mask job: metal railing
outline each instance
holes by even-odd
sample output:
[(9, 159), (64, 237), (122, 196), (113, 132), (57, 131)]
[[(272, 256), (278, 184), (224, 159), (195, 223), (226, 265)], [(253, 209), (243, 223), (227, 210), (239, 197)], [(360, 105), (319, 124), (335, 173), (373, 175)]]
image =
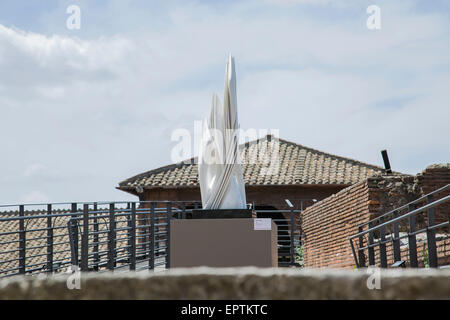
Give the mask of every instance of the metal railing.
[[(349, 239), (356, 266), (361, 268), (366, 266), (366, 257), (365, 253), (367, 250), (368, 262), (369, 266), (376, 266), (376, 253), (378, 253), (378, 258), (379, 266), (383, 268), (388, 268), (388, 258), (387, 245), (392, 245), (392, 253), (393, 265), (398, 264), (406, 266), (406, 260), (402, 260), (401, 239), (407, 239), (408, 255), (409, 266), (416, 269), (419, 265), (418, 260), (417, 235), (426, 235), (426, 254), (429, 266), (430, 268), (438, 268), (438, 258), (436, 240), (436, 230), (442, 230), (450, 226), (449, 212), (446, 211), (447, 221), (436, 223), (435, 218), (435, 208), (450, 201), (450, 184), (449, 184), (417, 199), (358, 226), (358, 233), (352, 235)], [(419, 215), (422, 218), (424, 226), (418, 228), (417, 225)], [(436, 200), (434, 200), (438, 194), (442, 194), (443, 192), (444, 196)], [(355, 250), (354, 239), (358, 239), (357, 250)], [(374, 252), (377, 247), (379, 252)], [(406, 213), (400, 214), (405, 211)]]
[(170, 247), (168, 243), (170, 235), (170, 219), (186, 217), (187, 213), (200, 204), (189, 202), (142, 202), (102, 202), (37, 204), (0, 206), (0, 236), (0, 277), (22, 274), (57, 273), (66, 271), (68, 267), (77, 266), (83, 271), (100, 271), (124, 269), (139, 270), (170, 267)]
[[(130, 202), (92, 202), (8, 205), (0, 206), (0, 277), (22, 274), (32, 274), (65, 272), (69, 267), (77, 266), (83, 271), (138, 270), (149, 270), (170, 268), (170, 219), (186, 219), (193, 209), (201, 208), (201, 202), (187, 201), (183, 202), (155, 201)], [(268, 216), (279, 214), (273, 218), (278, 227), (278, 247), (280, 266), (295, 265), (295, 249), (300, 243), (300, 232), (299, 211), (292, 208), (284, 210), (256, 210), (257, 216)]]

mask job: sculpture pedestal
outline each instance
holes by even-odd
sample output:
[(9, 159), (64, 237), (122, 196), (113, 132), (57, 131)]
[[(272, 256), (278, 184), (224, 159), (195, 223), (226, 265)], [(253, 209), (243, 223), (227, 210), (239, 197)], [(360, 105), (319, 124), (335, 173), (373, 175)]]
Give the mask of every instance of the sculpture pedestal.
[(196, 219), (170, 220), (170, 268), (203, 266), (214, 267), (238, 267), (243, 266), (278, 267), (277, 244), (277, 225), (272, 221), (263, 221), (264, 219), (241, 218), (219, 219)]

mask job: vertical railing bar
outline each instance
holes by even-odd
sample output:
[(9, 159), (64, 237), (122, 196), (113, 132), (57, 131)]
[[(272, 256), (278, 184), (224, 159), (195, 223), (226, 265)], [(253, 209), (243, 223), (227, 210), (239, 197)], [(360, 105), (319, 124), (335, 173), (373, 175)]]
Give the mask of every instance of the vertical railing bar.
[(171, 202), (168, 202), (167, 205), (167, 221), (166, 232), (167, 230), (166, 239), (166, 269), (169, 269), (170, 267), (170, 238), (171, 234), (170, 233), (170, 229), (172, 210), (172, 206)]
[[(434, 207), (427, 209), (427, 219), (428, 223), (427, 232), (427, 243), (428, 251), (429, 267), (432, 268), (438, 268), (438, 264), (436, 242), (435, 230), (434, 229), (430, 229), (428, 228), (434, 226), (435, 220), (435, 209)], [(432, 202), (433, 202), (433, 195), (428, 195), (427, 198), (427, 202), (428, 204)]]
[(68, 221), (67, 223), (69, 239), (70, 248), (71, 256), (71, 264), (72, 266), (76, 266), (77, 264), (77, 259), (75, 251), (75, 242), (73, 229), (73, 222), (74, 218), (72, 216)]
[(98, 271), (99, 267), (100, 258), (99, 253), (99, 243), (98, 245), (99, 240), (99, 236), (98, 231), (99, 231), (97, 215), (98, 207), (98, 205), (96, 201), (93, 205), (93, 210), (94, 210), (93, 214), (94, 220), (93, 218), (94, 226), (93, 224), (94, 236), (93, 238), (94, 244), (93, 248), (94, 252), (94, 270)]
[[(363, 267), (365, 267), (365, 258), (363, 249), (362, 249), (364, 245), (363, 244), (364, 240), (363, 236), (359, 236), (359, 241), (358, 246), (359, 244), (358, 253), (358, 258), (359, 262), (357, 266), (358, 268)], [(358, 228), (358, 233), (362, 232), (364, 227), (360, 226)], [(352, 244), (353, 246), (353, 241)]]
[[(380, 254), (380, 264), (381, 268), (387, 268), (387, 259), (386, 248), (385, 239), (386, 241), (385, 234), (386, 236), (385, 227), (383, 226), (379, 228), (380, 232), (380, 240), (379, 244)], [(379, 223), (383, 223), (385, 219), (381, 218)]]
[(149, 258), (149, 262), (150, 261), (151, 255), (152, 250), (153, 250), (152, 246), (153, 244), (152, 240), (153, 236), (152, 225), (151, 226), (152, 213), (151, 204), (150, 207), (145, 214), (146, 215), (145, 222), (145, 223), (147, 226), (145, 229), (146, 235), (145, 242), (147, 242), (148, 249), (147, 251), (147, 246), (145, 250), (146, 251), (144, 251), (147, 258)]
[(182, 203), (182, 214), (181, 218), (184, 219), (186, 219), (186, 207), (185, 203)]
[(24, 205), (20, 205), (19, 208), (19, 217), (22, 217), (22, 219), (19, 219), (19, 274), (25, 274), (26, 270), (25, 261), (26, 263), (26, 235), (24, 219), (23, 220), (24, 214)]
[(356, 254), (352, 239), (349, 239), (353, 255), (355, 262), (356, 268), (360, 268), (360, 265), (358, 261), (357, 254)]
[(115, 247), (115, 217), (114, 213), (115, 207), (114, 203), (110, 203), (109, 214), (109, 221), (108, 242), (108, 259), (107, 266), (108, 270), (114, 270), (115, 263), (114, 259)]
[(47, 208), (47, 273), (52, 273), (53, 271), (53, 237), (52, 214), (52, 205), (48, 203)]
[[(416, 231), (415, 222), (415, 215), (411, 215), (410, 217), (409, 215), (409, 230), (408, 239), (409, 251), (410, 267), (414, 268), (418, 268), (417, 249), (416, 235), (413, 233)], [(414, 210), (414, 206), (415, 205), (411, 204), (407, 207), (409, 212), (413, 210)]]
[[(147, 215), (146, 214), (145, 210), (144, 209), (142, 213), (141, 211), (141, 217), (140, 224), (143, 225), (141, 228), (141, 236), (142, 242), (141, 247), (142, 245), (142, 249), (141, 251), (144, 256), (144, 258), (146, 258), (145, 256), (147, 252), (147, 242), (149, 242), (150, 236), (148, 235), (149, 227), (144, 227), (149, 224), (149, 220)], [(145, 203), (139, 206), (145, 209)]]
[(71, 208), (72, 217), (71, 222), (71, 229), (73, 238), (73, 242), (74, 258), (73, 264), (77, 266), (79, 265), (78, 256), (79, 258), (79, 247), (78, 243), (79, 239), (78, 227), (77, 212), (78, 208), (77, 207), (77, 203), (72, 203)]
[[(401, 259), (400, 243), (399, 236), (399, 224), (398, 222), (394, 222), (394, 237), (393, 242), (394, 258), (394, 262), (400, 261)], [(393, 218), (395, 218), (398, 216), (398, 212), (394, 210), (393, 214)]]
[[(374, 243), (374, 235), (373, 231), (370, 231), (368, 235), (368, 245), (369, 243), (368, 254), (369, 264), (370, 266), (374, 266), (375, 264), (375, 258), (374, 247), (372, 246)], [(370, 230), (373, 226), (373, 224), (371, 221), (369, 224), (369, 228)]]
[(295, 227), (294, 216), (294, 209), (292, 206), (290, 209), (290, 264), (293, 265), (295, 264), (295, 257), (294, 238), (294, 231)]
[(89, 204), (84, 204), (83, 207), (83, 230), (81, 244), (81, 271), (85, 271), (84, 272), (88, 271), (88, 260), (89, 242), (88, 237), (89, 239)]
[(155, 238), (155, 207), (156, 203), (152, 202), (150, 204), (150, 237), (151, 241), (150, 246), (150, 250), (149, 269), (153, 271), (155, 264), (155, 245), (156, 247)]
[(135, 270), (136, 268), (136, 203), (134, 202), (132, 203), (131, 204), (131, 216), (129, 221), (130, 221), (129, 237), (130, 257), (130, 270)]

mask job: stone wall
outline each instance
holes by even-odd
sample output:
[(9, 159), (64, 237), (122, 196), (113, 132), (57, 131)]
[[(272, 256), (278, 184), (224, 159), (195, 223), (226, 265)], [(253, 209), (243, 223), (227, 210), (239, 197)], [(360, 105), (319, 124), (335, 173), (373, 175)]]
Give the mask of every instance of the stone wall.
[[(110, 300), (125, 299), (202, 299), (246, 300), (293, 299), (299, 300), (311, 299), (450, 299), (450, 270), (384, 270), (379, 273), (378, 284), (375, 278), (369, 279), (370, 274), (364, 271), (350, 270), (316, 270), (280, 268), (276, 269), (236, 268), (213, 269), (207, 268), (193, 268), (191, 269), (174, 269), (164, 272), (153, 273), (149, 272), (135, 273), (103, 274), (93, 273), (80, 275), (79, 288), (68, 289), (66, 276), (39, 277), (35, 276), (19, 276), (0, 280), (0, 300), (15, 299), (56, 299), (60, 300), (75, 299), (106, 299)], [(76, 280), (69, 279), (69, 284), (73, 286), (77, 284)]]

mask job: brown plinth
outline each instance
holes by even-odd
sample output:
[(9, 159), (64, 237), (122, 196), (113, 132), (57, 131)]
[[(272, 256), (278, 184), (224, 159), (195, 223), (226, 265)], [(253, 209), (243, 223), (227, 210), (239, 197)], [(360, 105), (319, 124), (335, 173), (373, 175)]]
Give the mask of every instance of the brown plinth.
[(195, 219), (171, 220), (170, 243), (170, 268), (203, 266), (216, 267), (234, 267), (243, 266), (274, 267), (278, 267), (277, 244), (277, 225), (271, 220), (271, 230), (254, 230), (254, 219), (250, 218), (237, 218), (233, 219)]

